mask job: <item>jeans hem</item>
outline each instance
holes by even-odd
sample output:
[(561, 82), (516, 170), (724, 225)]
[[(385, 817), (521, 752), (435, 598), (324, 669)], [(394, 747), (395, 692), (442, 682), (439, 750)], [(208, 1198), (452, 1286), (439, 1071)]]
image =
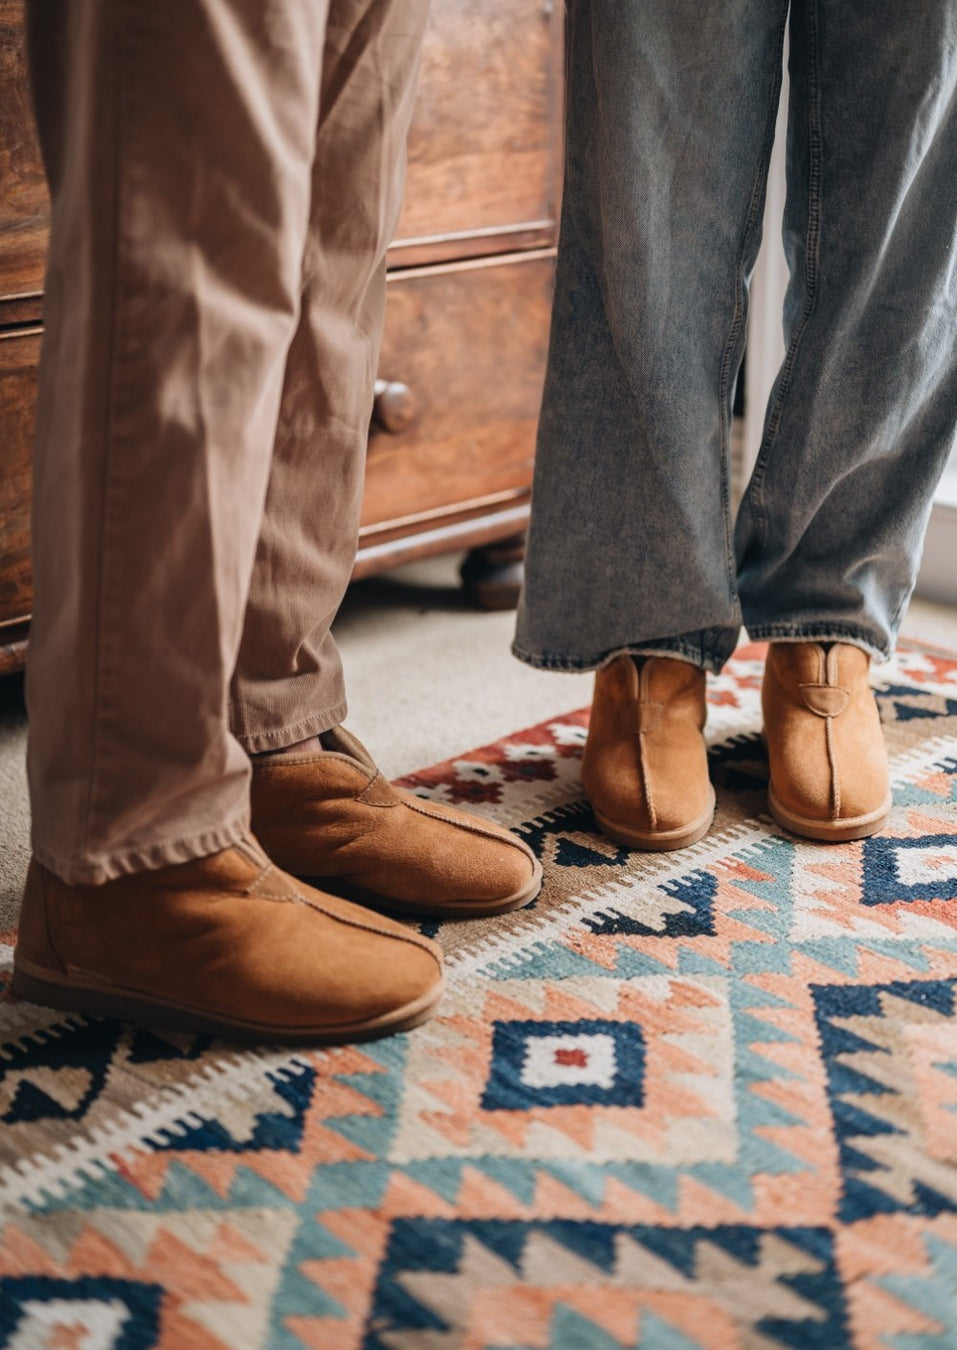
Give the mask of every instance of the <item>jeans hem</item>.
[(95, 861), (68, 860), (45, 848), (41, 842), (33, 841), (33, 856), (67, 885), (99, 885), (128, 875), (185, 863), (217, 853), (240, 842), (250, 834), (250, 817), (248, 809), (244, 814), (219, 827), (183, 837), (101, 857)]
[(314, 714), (293, 724), (271, 731), (232, 733), (248, 755), (279, 750), (311, 736), (320, 734), (342, 724), (347, 714), (347, 704), (345, 700), (322, 713)]
[(754, 641), (803, 642), (807, 641), (842, 642), (860, 647), (874, 658), (882, 662), (890, 659), (894, 651), (890, 644), (875, 642), (873, 635), (858, 626), (820, 622), (796, 624), (776, 623), (747, 626), (748, 637)]
[(586, 673), (604, 668), (619, 657), (657, 654), (668, 655), (716, 674), (720, 673), (727, 658), (713, 652), (707, 652), (698, 647), (693, 648), (676, 641), (672, 643), (664, 642), (651, 644), (645, 643), (626, 644), (597, 655), (581, 658), (549, 654), (530, 653), (513, 644), (510, 651), (518, 660), (536, 669), (565, 673)]

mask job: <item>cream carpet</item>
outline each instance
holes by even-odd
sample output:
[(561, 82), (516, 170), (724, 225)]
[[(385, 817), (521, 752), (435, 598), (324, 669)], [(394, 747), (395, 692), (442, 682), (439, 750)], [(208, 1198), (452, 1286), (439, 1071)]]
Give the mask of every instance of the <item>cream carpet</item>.
[[(458, 558), (446, 557), (415, 564), (351, 588), (335, 626), (347, 673), (350, 707), (349, 726), (370, 746), (385, 774), (393, 778), (589, 703), (592, 677), (538, 672), (519, 664), (508, 652), (515, 617), (510, 613), (477, 613), (462, 596), (457, 579)], [(23, 760), (26, 731), (21, 678), (0, 680), (0, 931), (14, 927), (29, 854), (29, 816)], [(904, 622), (905, 635), (957, 650), (957, 609), (915, 600)]]

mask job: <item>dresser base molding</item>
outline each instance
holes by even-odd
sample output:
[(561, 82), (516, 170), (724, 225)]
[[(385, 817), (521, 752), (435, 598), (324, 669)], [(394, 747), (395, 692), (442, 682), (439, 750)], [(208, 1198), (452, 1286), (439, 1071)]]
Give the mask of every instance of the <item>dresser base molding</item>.
[(0, 627), (0, 676), (15, 673), (23, 669), (26, 663), (27, 641), (29, 625), (27, 621), (17, 624)]
[(431, 529), (377, 542), (374, 536), (361, 543), (352, 576), (355, 581), (403, 564), (437, 554), (473, 549), (519, 534), (528, 526), (529, 506), (526, 494), (526, 501), (507, 509), (445, 520)]
[(471, 550), (461, 565), (460, 575), (464, 592), (477, 608), (488, 611), (504, 611), (516, 609), (524, 580), (524, 564), (526, 545), (525, 531)]

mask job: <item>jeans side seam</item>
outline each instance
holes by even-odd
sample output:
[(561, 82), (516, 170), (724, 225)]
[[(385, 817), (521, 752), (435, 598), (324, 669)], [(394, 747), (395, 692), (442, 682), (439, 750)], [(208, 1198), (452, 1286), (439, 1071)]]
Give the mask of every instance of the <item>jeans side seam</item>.
[(896, 641), (904, 614), (914, 589), (913, 585), (909, 588), (905, 587), (888, 625), (892, 644)]
[(725, 541), (727, 575), (732, 605), (740, 608), (737, 584), (737, 571), (732, 520), (729, 460), (730, 454), (730, 420), (728, 414), (732, 363), (744, 323), (743, 267), (748, 250), (761, 214), (775, 132), (782, 80), (783, 48), (788, 19), (788, 5), (784, 5), (780, 22), (777, 45), (777, 55), (768, 115), (758, 169), (753, 183), (747, 219), (742, 234), (734, 270), (734, 310), (722, 357), (718, 394), (721, 442), (720, 449), (720, 482)]
[(129, 123), (124, 102), (128, 87), (129, 32), (126, 21), (127, 5), (119, 4), (115, 18), (116, 30), (112, 36), (115, 59), (115, 86), (111, 94), (112, 132), (115, 142), (112, 159), (113, 179), (111, 197), (113, 224), (114, 252), (109, 339), (106, 353), (107, 389), (104, 415), (103, 460), (101, 475), (102, 514), (97, 565), (93, 660), (90, 765), (86, 804), (78, 842), (79, 851), (84, 853), (91, 837), (99, 784), (99, 768), (102, 751), (102, 705), (106, 684), (106, 663), (107, 559), (111, 522), (117, 518), (114, 503), (113, 452), (117, 406), (117, 358), (121, 345), (122, 303), (124, 187), (122, 165), (128, 161), (127, 135)]
[(775, 398), (769, 413), (765, 434), (752, 472), (748, 496), (760, 549), (766, 548), (769, 522), (763, 491), (770, 454), (779, 432), (800, 349), (817, 300), (820, 266), (823, 160), (820, 91), (817, 0), (808, 0), (807, 11), (808, 78), (808, 211), (804, 253), (805, 296), (801, 314), (783, 364)]

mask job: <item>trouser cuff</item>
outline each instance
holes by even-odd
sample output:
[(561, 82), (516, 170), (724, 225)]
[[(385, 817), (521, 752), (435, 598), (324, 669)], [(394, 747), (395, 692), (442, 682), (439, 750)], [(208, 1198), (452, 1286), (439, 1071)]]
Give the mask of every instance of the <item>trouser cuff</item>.
[(347, 715), (347, 702), (343, 700), (324, 712), (314, 714), (297, 722), (273, 729), (247, 730), (233, 733), (247, 754), (254, 754), (280, 750), (297, 742), (322, 733), (342, 724)]

